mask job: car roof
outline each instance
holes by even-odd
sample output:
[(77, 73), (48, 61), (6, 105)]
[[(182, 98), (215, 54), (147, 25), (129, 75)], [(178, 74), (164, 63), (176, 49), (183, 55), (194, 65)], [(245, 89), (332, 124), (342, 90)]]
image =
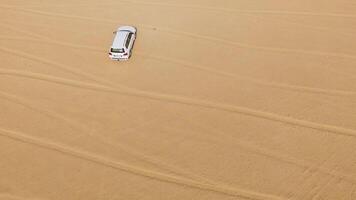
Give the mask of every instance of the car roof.
[(127, 31), (124, 31), (122, 30), (117, 32), (113, 42), (112, 48), (118, 48), (116, 49), (124, 48), (126, 39), (129, 33), (131, 32)]

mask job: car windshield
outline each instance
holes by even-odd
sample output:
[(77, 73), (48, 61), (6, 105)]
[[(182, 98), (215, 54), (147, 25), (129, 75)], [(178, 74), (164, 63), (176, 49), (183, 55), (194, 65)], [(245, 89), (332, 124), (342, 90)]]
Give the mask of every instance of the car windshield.
[(124, 53), (124, 49), (120, 48), (122, 49), (117, 49), (111, 48), (111, 52), (116, 53)]

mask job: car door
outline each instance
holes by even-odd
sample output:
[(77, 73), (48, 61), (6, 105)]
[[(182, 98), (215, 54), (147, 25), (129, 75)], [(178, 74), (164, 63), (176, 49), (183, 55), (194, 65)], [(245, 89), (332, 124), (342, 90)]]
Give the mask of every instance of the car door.
[(127, 40), (127, 48), (130, 53), (133, 45), (134, 38), (134, 34), (133, 33), (129, 33)]

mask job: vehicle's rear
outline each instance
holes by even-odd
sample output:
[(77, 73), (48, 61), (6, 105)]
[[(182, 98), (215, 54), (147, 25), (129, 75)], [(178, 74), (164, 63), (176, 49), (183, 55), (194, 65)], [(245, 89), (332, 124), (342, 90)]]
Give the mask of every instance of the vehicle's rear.
[(111, 48), (110, 52), (109, 53), (109, 57), (113, 60), (127, 60), (129, 57), (128, 51), (127, 53), (124, 48)]

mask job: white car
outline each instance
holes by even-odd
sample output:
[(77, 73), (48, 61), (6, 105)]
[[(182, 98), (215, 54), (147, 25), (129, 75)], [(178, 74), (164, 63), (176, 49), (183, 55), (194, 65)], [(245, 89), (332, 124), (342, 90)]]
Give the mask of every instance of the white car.
[(114, 40), (109, 53), (109, 57), (113, 60), (119, 60), (117, 61), (127, 60), (131, 57), (132, 53), (132, 50), (136, 37), (137, 28), (130, 26), (123, 26), (116, 29), (118, 30), (114, 32), (115, 36)]

